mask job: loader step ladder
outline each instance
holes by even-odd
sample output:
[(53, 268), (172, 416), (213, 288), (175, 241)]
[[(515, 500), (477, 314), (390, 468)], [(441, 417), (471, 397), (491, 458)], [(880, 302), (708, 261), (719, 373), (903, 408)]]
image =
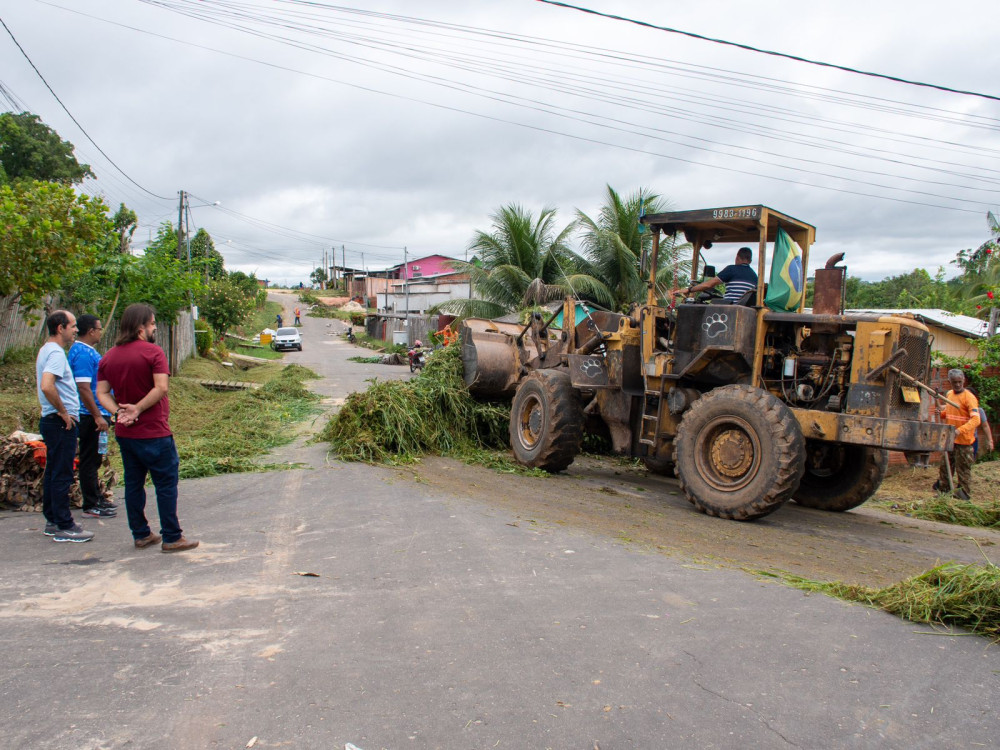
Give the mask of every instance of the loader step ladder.
[[(658, 441), (659, 428), (666, 378), (661, 375), (659, 389), (649, 389), (647, 384), (644, 394), (642, 421), (639, 443), (650, 446), (655, 447)], [(650, 414), (650, 403), (655, 397), (656, 409)], [(648, 433), (652, 437), (647, 437)]]

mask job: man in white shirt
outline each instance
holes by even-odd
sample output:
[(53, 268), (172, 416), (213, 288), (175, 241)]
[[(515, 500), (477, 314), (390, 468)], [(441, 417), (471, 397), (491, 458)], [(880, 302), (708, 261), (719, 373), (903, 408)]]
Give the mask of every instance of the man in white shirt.
[(39, 428), (46, 446), (46, 461), (43, 482), (43, 512), (46, 522), (44, 533), (57, 542), (89, 542), (95, 535), (76, 524), (71, 513), (69, 495), (74, 479), (73, 463), (76, 452), (79, 397), (75, 380), (66, 355), (66, 348), (76, 339), (77, 325), (74, 315), (64, 310), (56, 310), (47, 317), (46, 324), (49, 337), (40, 350), (36, 362), (37, 393), (41, 409)]

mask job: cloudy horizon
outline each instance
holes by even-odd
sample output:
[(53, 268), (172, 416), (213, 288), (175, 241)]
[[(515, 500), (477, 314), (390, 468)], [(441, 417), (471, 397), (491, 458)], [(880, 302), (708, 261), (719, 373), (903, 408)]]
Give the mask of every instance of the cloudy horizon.
[[(527, 0), (448, 3), (367, 2), (356, 8), (293, 0), (27, 0), (4, 12), (3, 21), (73, 116), (127, 177), (117, 171), (67, 115), (8, 36), (0, 43), (0, 108), (32, 111), (76, 146), (78, 158), (97, 173), (82, 189), (104, 196), (112, 211), (123, 201), (141, 217), (134, 244), (141, 249), (163, 221), (177, 222), (177, 191), (190, 192), (192, 226), (209, 230), (228, 267), (282, 283), (308, 282), (309, 273), (332, 249), (352, 267), (383, 268), (434, 252), (462, 259), (475, 230), (489, 230), (491, 213), (507, 203), (557, 208), (560, 225), (598, 211), (608, 183), (622, 194), (646, 186), (677, 210), (762, 203), (818, 227), (813, 264), (842, 251), (851, 275), (874, 280), (920, 268), (946, 268), (957, 252), (988, 240), (986, 213), (1000, 206), (1000, 102), (813, 66)], [(676, 7), (622, 0), (587, 3), (600, 11), (786, 53), (996, 97), (995, 74), (1000, 65), (986, 2), (967, 3), (947, 14), (930, 2), (817, 4), (804, 13), (778, 0)]]

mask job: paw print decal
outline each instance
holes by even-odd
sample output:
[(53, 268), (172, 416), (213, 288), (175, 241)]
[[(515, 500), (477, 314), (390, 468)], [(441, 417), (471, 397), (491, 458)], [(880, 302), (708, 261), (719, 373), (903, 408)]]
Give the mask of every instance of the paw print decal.
[(591, 379), (599, 377), (603, 371), (600, 360), (596, 358), (589, 358), (582, 363), (580, 367), (582, 374)]
[(702, 327), (707, 333), (710, 338), (714, 338), (728, 330), (728, 315), (724, 313), (713, 313), (706, 318), (703, 322)]

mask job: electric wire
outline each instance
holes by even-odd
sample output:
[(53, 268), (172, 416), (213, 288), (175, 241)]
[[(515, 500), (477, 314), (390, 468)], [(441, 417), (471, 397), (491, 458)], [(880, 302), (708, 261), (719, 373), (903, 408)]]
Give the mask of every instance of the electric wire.
[(157, 195), (141, 185), (133, 179), (123, 170), (104, 152), (70, 111), (55, 92), (21, 45), (5, 22), (0, 17), (0, 23), (7, 32), (16, 46), (48, 90), (66, 113), (87, 139), (116, 170), (133, 184), (153, 197), (168, 200), (170, 199)]
[[(974, 209), (917, 201), (836, 187), (827, 185), (708, 163), (664, 153), (615, 143), (481, 113), (420, 98), (386, 91), (377, 88), (293, 68), (283, 65), (176, 38), (115, 22), (107, 21), (114, 24), (197, 48), (277, 69), (323, 80), (364, 91), (422, 104), (443, 110), (456, 112), (492, 121), (564, 137), (580, 141), (663, 158), (713, 169), (769, 179), (846, 194), (882, 199), (905, 204), (918, 205), (968, 213), (982, 213), (980, 208)], [(152, 4), (160, 4), (147, 0), (140, 0)]]
[(1000, 102), (1000, 96), (952, 88), (940, 85), (906, 79), (899, 77), (857, 69), (846, 66), (814, 60), (786, 53), (763, 49), (740, 43), (710, 37), (695, 33), (658, 25), (622, 16), (602, 12), (554, 0), (537, 0), (543, 3), (641, 26), (670, 33), (678, 34), (705, 41), (739, 48), (745, 50), (818, 66), (836, 69), (849, 73), (887, 80), (908, 85), (930, 88), (949, 93), (978, 97)]

